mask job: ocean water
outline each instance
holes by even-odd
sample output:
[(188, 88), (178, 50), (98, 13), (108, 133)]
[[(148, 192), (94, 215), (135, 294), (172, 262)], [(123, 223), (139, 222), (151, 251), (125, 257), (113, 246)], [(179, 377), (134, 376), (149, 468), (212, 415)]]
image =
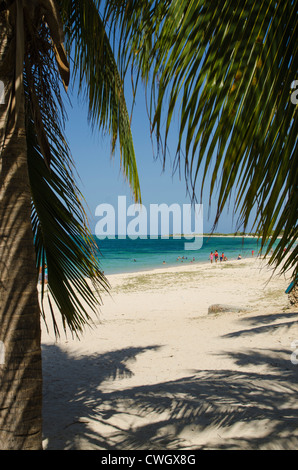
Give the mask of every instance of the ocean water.
[(260, 248), (260, 242), (255, 238), (243, 237), (214, 237), (203, 237), (202, 246), (198, 249), (185, 249), (185, 243), (189, 243), (191, 248), (195, 248), (194, 240), (182, 238), (178, 239), (170, 237), (169, 238), (145, 239), (138, 238), (134, 240), (129, 238), (123, 239), (116, 238), (99, 240), (95, 238), (101, 254), (100, 259), (101, 266), (105, 274), (126, 273), (161, 268), (168, 266), (176, 266), (177, 264), (202, 263), (210, 263), (209, 255), (211, 251), (217, 250), (220, 257), (223, 251), (228, 260), (235, 260), (240, 253), (243, 258), (252, 257), (252, 249), (256, 257)]

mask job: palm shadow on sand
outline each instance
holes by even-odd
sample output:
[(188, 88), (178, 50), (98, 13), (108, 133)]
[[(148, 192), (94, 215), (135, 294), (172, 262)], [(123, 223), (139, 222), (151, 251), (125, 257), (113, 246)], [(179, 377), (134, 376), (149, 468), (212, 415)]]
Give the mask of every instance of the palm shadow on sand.
[[(104, 392), (102, 385), (105, 381), (121, 380), (132, 376), (130, 365), (140, 355), (149, 351), (158, 352), (159, 346), (129, 348), (92, 356), (70, 357), (56, 345), (43, 346), (44, 381), (44, 436), (48, 449), (80, 449), (84, 443), (84, 448), (107, 450), (158, 449), (295, 449), (298, 444), (297, 420), (298, 416), (297, 394), (298, 386), (298, 367), (290, 362), (290, 350), (262, 349), (238, 352), (221, 352), (233, 359), (238, 370), (198, 370), (179, 380), (120, 389)], [(245, 320), (251, 325), (250, 334), (258, 334), (259, 326), (252, 317)], [(262, 373), (248, 372), (247, 366), (262, 366)], [(265, 327), (270, 328), (270, 317), (264, 316)], [(272, 328), (276, 327), (275, 320), (283, 315), (277, 314), (272, 319)], [(95, 430), (99, 424), (104, 431), (100, 433)], [(238, 335), (247, 334), (247, 330), (239, 330)]]

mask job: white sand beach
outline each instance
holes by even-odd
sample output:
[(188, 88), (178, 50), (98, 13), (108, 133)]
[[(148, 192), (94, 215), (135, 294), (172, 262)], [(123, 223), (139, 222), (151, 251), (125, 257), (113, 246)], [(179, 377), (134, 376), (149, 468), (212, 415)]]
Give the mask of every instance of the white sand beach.
[[(42, 338), (44, 389), (44, 449), (51, 449), (147, 450), (226, 449), (298, 449), (298, 367), (295, 363), (295, 349), (298, 357), (298, 310), (290, 306), (285, 290), (289, 283), (290, 274), (271, 277), (272, 271), (261, 259), (253, 258), (214, 264), (180, 264), (175, 267), (137, 273), (108, 276), (112, 287), (110, 295), (103, 295), (103, 305), (92, 329), (87, 329), (80, 340), (62, 335), (59, 341), (43, 327)], [(213, 304), (230, 305), (230, 311), (208, 314), (208, 307)]]

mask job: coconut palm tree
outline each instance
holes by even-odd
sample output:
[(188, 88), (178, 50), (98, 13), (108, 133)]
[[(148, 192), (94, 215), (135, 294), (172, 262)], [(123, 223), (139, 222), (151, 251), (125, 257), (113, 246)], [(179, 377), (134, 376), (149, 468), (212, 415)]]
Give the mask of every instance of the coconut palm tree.
[[(54, 330), (58, 334), (57, 311), (61, 313), (63, 326), (77, 334), (89, 320), (85, 304), (96, 310), (101, 290), (109, 287), (95, 255), (96, 247), (89, 231), (81, 199), (72, 170), (71, 155), (62, 129), (65, 118), (61, 82), (67, 88), (70, 74), (80, 82), (80, 92), (88, 100), (91, 125), (109, 130), (112, 137), (112, 151), (119, 139), (123, 171), (131, 185), (136, 200), (141, 199), (128, 115), (123, 94), (122, 80), (131, 63), (138, 83), (140, 76), (151, 91), (150, 109), (152, 126), (165, 159), (168, 137), (174, 111), (178, 107), (180, 122), (176, 159), (178, 165), (183, 163), (191, 197), (197, 197), (197, 187), (205, 188), (207, 172), (211, 172), (210, 198), (214, 197), (218, 188), (216, 222), (236, 187), (236, 209), (240, 210), (240, 222), (246, 226), (253, 207), (257, 206), (255, 230), (261, 232), (263, 246), (270, 239), (268, 253), (283, 228), (283, 234), (269, 260), (273, 263), (282, 263), (285, 249), (293, 248), (282, 269), (293, 267), (297, 275), (297, 248), (294, 244), (297, 233), (297, 107), (291, 100), (291, 87), (298, 69), (295, 42), (297, 35), (297, 1), (286, 1), (167, 0), (111, 0), (102, 7), (103, 21), (100, 14), (101, 0), (1, 0), (0, 5), (0, 78), (6, 86), (5, 104), (0, 106), (1, 151), (0, 162), (0, 300), (0, 339), (5, 347), (5, 362), (0, 366), (1, 382), (0, 407), (0, 448), (41, 448), (41, 394), (40, 311), (36, 287), (37, 270), (41, 265), (41, 314), (45, 300), (50, 301)], [(119, 60), (119, 75), (107, 32), (111, 34)], [(48, 271), (48, 296), (44, 284), (46, 264)]]
[[(82, 197), (76, 185), (70, 151), (64, 133), (65, 112), (63, 107), (62, 84), (67, 91), (70, 75), (79, 79), (80, 91), (88, 101), (91, 126), (110, 131), (113, 153), (119, 140), (122, 167), (136, 200), (140, 201), (139, 184), (129, 120), (124, 97), (122, 84), (96, 1), (7, 0), (0, 2), (0, 78), (5, 87), (5, 99), (0, 108), (1, 149), (0, 158), (0, 338), (2, 363), (0, 367), (0, 449), (40, 449), (42, 440), (41, 413), (42, 382), (40, 332), (40, 312), (44, 317), (44, 302), (49, 301), (55, 334), (59, 335), (57, 311), (61, 314), (63, 328), (77, 335), (90, 320), (89, 308), (96, 311), (100, 302), (100, 293), (109, 287), (98, 262), (96, 245), (89, 230)], [(38, 295), (37, 279), (39, 268), (41, 280), (40, 299)], [(73, 67), (68, 65), (71, 50)], [(45, 282), (46, 268), (48, 275), (47, 289)]]

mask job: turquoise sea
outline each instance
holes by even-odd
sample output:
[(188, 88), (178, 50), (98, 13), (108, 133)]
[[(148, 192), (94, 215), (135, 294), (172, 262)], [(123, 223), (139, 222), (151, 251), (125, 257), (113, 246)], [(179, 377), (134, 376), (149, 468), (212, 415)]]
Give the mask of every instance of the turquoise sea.
[(134, 240), (129, 238), (121, 239), (117, 238), (111, 239), (96, 240), (101, 253), (100, 260), (101, 266), (105, 274), (110, 274), (132, 272), (161, 268), (167, 266), (176, 266), (180, 263), (210, 263), (209, 256), (211, 251), (217, 250), (220, 256), (223, 251), (228, 260), (235, 260), (240, 253), (243, 258), (252, 257), (252, 249), (256, 257), (261, 245), (256, 238), (243, 237), (213, 236), (212, 237), (204, 236), (201, 248), (194, 250), (185, 249), (185, 243), (190, 243), (190, 248), (195, 247), (191, 242), (195, 239), (186, 239), (182, 237), (177, 239), (171, 237), (167, 238), (147, 239), (138, 238)]

